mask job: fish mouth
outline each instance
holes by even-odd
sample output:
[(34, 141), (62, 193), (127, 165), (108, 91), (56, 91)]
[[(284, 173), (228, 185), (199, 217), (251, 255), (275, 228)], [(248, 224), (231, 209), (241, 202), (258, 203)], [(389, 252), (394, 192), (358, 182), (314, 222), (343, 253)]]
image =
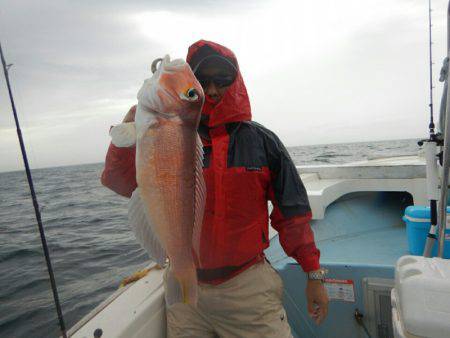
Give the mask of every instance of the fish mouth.
[(167, 119), (172, 119), (178, 116), (178, 114), (174, 113), (168, 113), (158, 112), (154, 112), (157, 117), (161, 117)]
[(144, 105), (142, 105), (143, 110), (148, 113), (152, 114), (153, 116), (168, 119), (172, 119), (174, 118), (179, 115), (175, 113), (166, 113), (157, 111), (148, 107)]

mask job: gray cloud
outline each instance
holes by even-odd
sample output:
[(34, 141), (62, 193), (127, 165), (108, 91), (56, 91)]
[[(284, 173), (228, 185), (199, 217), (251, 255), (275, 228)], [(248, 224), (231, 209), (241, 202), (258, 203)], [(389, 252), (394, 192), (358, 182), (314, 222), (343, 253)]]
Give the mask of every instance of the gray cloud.
[[(179, 13), (207, 13), (212, 8), (219, 8), (223, 12), (231, 12), (237, 8), (244, 10), (251, 7), (255, 2), (240, 4), (224, 1), (94, 1), (11, 1), (3, 1), (0, 16), (0, 37), (8, 62), (14, 63), (10, 73), (15, 98), (26, 142), (30, 152), (37, 154), (31, 158), (32, 166), (36, 167), (98, 161), (102, 159), (108, 142), (107, 130), (110, 124), (119, 121), (120, 117), (135, 100), (135, 96), (144, 78), (148, 77), (150, 63), (164, 51), (159, 44), (143, 36), (129, 17), (147, 11), (163, 10)], [(6, 88), (2, 86), (0, 90), (0, 136), (3, 141), (0, 145), (0, 171), (21, 168), (21, 163)], [(163, 34), (165, 27), (154, 27)]]
[[(347, 1), (339, 7), (332, 0), (308, 4), (304, 11), (294, 13), (299, 22), (286, 20), (274, 13), (263, 27), (263, 33), (278, 32), (260, 43), (251, 45), (252, 51), (241, 49), (243, 70), (251, 97), (255, 118), (281, 134), (281, 138), (290, 145), (306, 143), (339, 142), (364, 138), (394, 138), (420, 136), (422, 123), (426, 131), (427, 93), (427, 46), (426, 7), (423, 1), (397, 1), (391, 14), (381, 9), (390, 2), (368, 1), (372, 9), (380, 10), (372, 15), (355, 12), (353, 19), (331, 27), (323, 18), (344, 17), (346, 12), (359, 8), (356, 1)], [(0, 38), (9, 62), (15, 63), (10, 74), (27, 144), (31, 150), (34, 167), (99, 161), (103, 159), (108, 140), (107, 130), (110, 124), (117, 122), (135, 100), (136, 94), (144, 78), (148, 77), (150, 61), (167, 51), (160, 41), (148, 37), (133, 21), (133, 15), (147, 12), (164, 11), (183, 16), (230, 18), (238, 15), (253, 20), (270, 1), (103, 1), (25, 1), (3, 0), (0, 15)], [(6, 89), (1, 79), (0, 97), (0, 171), (21, 168)], [(445, 1), (434, 1), (436, 77), (439, 71), (440, 58), (444, 53), (444, 21)], [(246, 39), (261, 38), (261, 31), (252, 32), (242, 19), (243, 36), (236, 33), (235, 40), (246, 46)], [(154, 25), (155, 34), (164, 37), (167, 29), (176, 23), (167, 22), (167, 26)], [(275, 62), (268, 63), (265, 51), (283, 51)], [(214, 29), (228, 31), (227, 21), (220, 21)], [(377, 125), (384, 133), (360, 131)], [(311, 26), (304, 28), (301, 21), (313, 16)], [(290, 19), (294, 15), (287, 2), (286, 14)], [(306, 47), (298, 53), (294, 51), (299, 46)], [(193, 41), (183, 41), (179, 44), (186, 46)], [(324, 35), (314, 35), (319, 30)], [(211, 27), (204, 27), (207, 34)]]

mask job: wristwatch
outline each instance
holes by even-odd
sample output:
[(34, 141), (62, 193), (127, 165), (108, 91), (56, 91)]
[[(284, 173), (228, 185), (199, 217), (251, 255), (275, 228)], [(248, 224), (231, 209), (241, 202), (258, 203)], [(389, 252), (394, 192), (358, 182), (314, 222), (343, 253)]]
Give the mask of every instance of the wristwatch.
[(308, 272), (307, 275), (309, 280), (319, 280), (324, 281), (326, 275), (328, 271), (327, 269), (321, 268), (320, 269)]

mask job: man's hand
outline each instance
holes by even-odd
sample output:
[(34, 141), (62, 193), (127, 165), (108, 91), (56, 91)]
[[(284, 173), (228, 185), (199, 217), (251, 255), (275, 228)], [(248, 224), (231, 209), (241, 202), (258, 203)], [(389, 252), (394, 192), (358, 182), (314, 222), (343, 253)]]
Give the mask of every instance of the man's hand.
[(318, 280), (312, 280), (308, 279), (306, 288), (305, 292), (306, 292), (308, 312), (311, 317), (316, 323), (316, 324), (320, 324), (325, 318), (327, 314), (328, 310), (328, 296), (325, 288), (322, 281)]
[(137, 105), (133, 105), (135, 106), (132, 106), (124, 118), (122, 122), (124, 123), (129, 122), (133, 122), (135, 121), (135, 117)]

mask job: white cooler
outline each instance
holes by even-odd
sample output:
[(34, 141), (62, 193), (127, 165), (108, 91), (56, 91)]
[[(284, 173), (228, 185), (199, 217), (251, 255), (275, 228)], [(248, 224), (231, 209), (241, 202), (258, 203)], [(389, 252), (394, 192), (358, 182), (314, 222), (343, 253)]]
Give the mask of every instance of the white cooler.
[(392, 306), (392, 315), (394, 334), (395, 337), (405, 337), (450, 338), (450, 260), (437, 258), (426, 258), (419, 256), (403, 256), (397, 262), (395, 274), (395, 286), (392, 290), (391, 296)]

